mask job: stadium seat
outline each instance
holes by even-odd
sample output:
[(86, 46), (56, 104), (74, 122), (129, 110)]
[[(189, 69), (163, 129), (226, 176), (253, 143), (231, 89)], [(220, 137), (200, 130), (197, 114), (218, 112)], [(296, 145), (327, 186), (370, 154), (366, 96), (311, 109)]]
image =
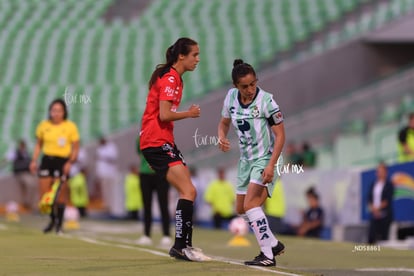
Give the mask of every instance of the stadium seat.
[(354, 119), (350, 121), (345, 123), (343, 128), (343, 132), (349, 134), (358, 134), (360, 135), (365, 133), (367, 129), (367, 125), (365, 121), (362, 119)]
[[(261, 64), (274, 58), (281, 52), (291, 50), (294, 45), (307, 39), (315, 32), (320, 31), (329, 23), (339, 19), (345, 14), (357, 8), (362, 2), (355, 0), (307, 0), (219, 1), (153, 0), (140, 16), (126, 23), (117, 18), (108, 24), (101, 18), (113, 0), (68, 0), (64, 1), (44, 0), (5, 0), (0, 3), (0, 81), (2, 89), (1, 114), (14, 109), (14, 104), (7, 106), (4, 102), (16, 97), (16, 102), (20, 102), (35, 91), (43, 96), (42, 100), (35, 99), (34, 109), (23, 111), (33, 115), (33, 120), (25, 123), (28, 130), (33, 130), (39, 118), (44, 118), (46, 104), (55, 97), (61, 96), (66, 86), (75, 87), (77, 92), (92, 91), (91, 111), (84, 106), (73, 106), (73, 119), (81, 124), (81, 131), (86, 142), (98, 134), (111, 131), (138, 120), (144, 106), (148, 78), (157, 64), (163, 62), (166, 47), (180, 36), (194, 37), (200, 44), (202, 61), (196, 71), (186, 78), (183, 102), (188, 101), (230, 82), (229, 74), (234, 58), (241, 57), (259, 69)], [(393, 1), (381, 4), (379, 9), (348, 26), (346, 30), (330, 36), (326, 44), (334, 46), (343, 39), (349, 39), (373, 26), (377, 26), (395, 17), (414, 9), (414, 0)], [(24, 134), (10, 127), (18, 119), (5, 116), (2, 123), (7, 122), (5, 130), (8, 143), (15, 135)], [(98, 114), (104, 109), (112, 111), (103, 115), (108, 121), (100, 123)], [(325, 45), (316, 43), (313, 47), (314, 52), (320, 51)], [(119, 103), (128, 98), (123, 110)], [(11, 96), (6, 93), (11, 91), (18, 94)], [(122, 97), (112, 98), (120, 92)]]
[(363, 137), (359, 135), (355, 135), (343, 134), (338, 137), (334, 144), (334, 153), (337, 159), (335, 159), (337, 167), (347, 167), (353, 165), (367, 165), (370, 161), (371, 163), (375, 153)]
[(316, 148), (317, 156), (317, 167), (320, 169), (330, 169), (334, 167), (334, 154), (332, 150), (332, 149), (324, 147), (323, 148), (317, 149)]
[(394, 104), (387, 104), (384, 109), (384, 110), (380, 115), (379, 122), (382, 123), (386, 123), (395, 122), (398, 120), (399, 116), (398, 107)]
[(412, 95), (412, 91), (410, 94), (408, 91), (407, 95), (404, 96), (399, 107), (399, 112), (400, 110), (401, 115), (407, 114), (413, 112), (414, 112), (414, 98)]

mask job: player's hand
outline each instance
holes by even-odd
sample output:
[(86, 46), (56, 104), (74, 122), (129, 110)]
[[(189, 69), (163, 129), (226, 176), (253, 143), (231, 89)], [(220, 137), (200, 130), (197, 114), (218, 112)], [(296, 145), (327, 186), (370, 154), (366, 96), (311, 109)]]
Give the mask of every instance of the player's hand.
[(381, 218), (381, 212), (379, 208), (375, 208), (374, 206), (372, 213), (373, 215), (373, 217), (378, 219)]
[(266, 166), (262, 173), (263, 184), (267, 184), (272, 182), (273, 181), (274, 173), (274, 167), (272, 166)]
[(307, 223), (303, 223), (299, 228), (297, 231), (297, 235), (300, 236), (305, 236), (308, 231), (309, 231), (309, 227), (308, 227)]
[(63, 175), (64, 175), (68, 176), (70, 171), (71, 165), (72, 165), (71, 162), (69, 162), (69, 161), (65, 163), (63, 167)]
[(219, 149), (224, 152), (226, 152), (230, 150), (230, 141), (226, 138), (219, 138)]
[(192, 104), (188, 110), (189, 114), (189, 115), (191, 118), (195, 118), (200, 117), (201, 111), (201, 110), (199, 105)]
[(29, 166), (30, 172), (34, 175), (36, 175), (37, 169), (37, 165), (36, 161), (31, 161)]

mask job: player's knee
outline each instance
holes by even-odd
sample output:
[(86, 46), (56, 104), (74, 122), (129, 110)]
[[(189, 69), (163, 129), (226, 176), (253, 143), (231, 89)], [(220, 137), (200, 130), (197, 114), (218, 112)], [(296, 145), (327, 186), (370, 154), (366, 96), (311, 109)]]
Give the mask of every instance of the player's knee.
[(189, 188), (189, 197), (190, 195), (194, 202), (195, 198), (196, 200), (197, 195), (197, 191), (195, 187), (194, 186), (191, 186), (190, 190)]
[(182, 190), (181, 193), (181, 198), (184, 198), (190, 200), (194, 202), (196, 198), (197, 194), (196, 188), (192, 185), (189, 185), (189, 186)]

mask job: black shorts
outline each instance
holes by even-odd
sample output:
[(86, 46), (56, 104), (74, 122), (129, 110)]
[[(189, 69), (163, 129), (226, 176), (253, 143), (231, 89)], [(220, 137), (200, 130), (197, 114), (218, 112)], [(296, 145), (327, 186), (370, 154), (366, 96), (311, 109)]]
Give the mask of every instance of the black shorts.
[(44, 155), (41, 160), (41, 164), (39, 168), (39, 172), (38, 173), (39, 177), (51, 177), (58, 178), (62, 176), (63, 176), (63, 169), (64, 165), (68, 160), (68, 158), (57, 157), (53, 156)]
[(166, 174), (169, 168), (175, 165), (180, 164), (186, 165), (182, 154), (174, 144), (174, 146), (168, 143), (167, 143), (160, 147), (151, 147), (143, 149), (142, 152), (145, 158), (149, 164), (156, 172), (160, 174), (164, 177)]

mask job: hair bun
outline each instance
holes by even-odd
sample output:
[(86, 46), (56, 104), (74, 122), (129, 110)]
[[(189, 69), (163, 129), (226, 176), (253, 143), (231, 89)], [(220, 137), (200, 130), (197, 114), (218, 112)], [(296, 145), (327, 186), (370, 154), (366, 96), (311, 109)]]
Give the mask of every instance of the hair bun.
[(169, 46), (167, 50), (168, 52), (173, 53), (175, 44), (174, 44), (170, 46)]
[(235, 66), (240, 65), (244, 63), (245, 62), (241, 59), (235, 59), (233, 63), (233, 67), (237, 67)]

